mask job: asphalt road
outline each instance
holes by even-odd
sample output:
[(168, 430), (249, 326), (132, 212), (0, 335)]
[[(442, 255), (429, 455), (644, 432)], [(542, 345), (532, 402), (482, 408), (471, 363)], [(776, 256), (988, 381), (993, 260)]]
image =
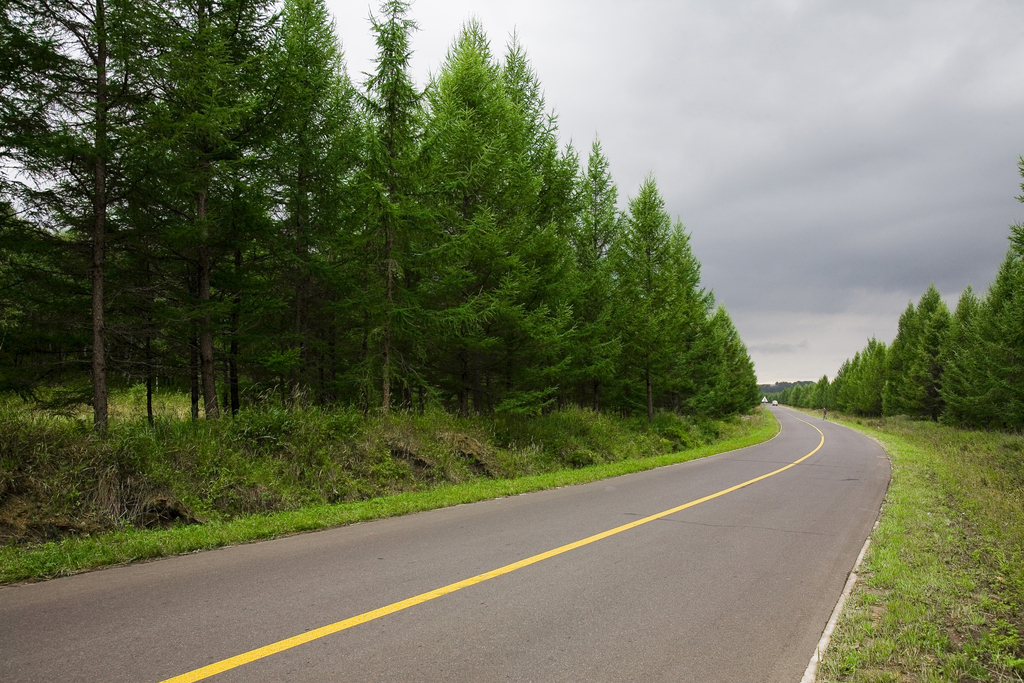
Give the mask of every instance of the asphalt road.
[[(890, 477), (889, 462), (878, 444), (845, 428), (776, 407), (783, 431), (765, 444), (696, 461), (604, 481), (90, 573), (42, 583), (0, 588), (0, 681), (245, 681), (537, 681), (799, 682), (881, 505)], [(577, 547), (563, 547), (703, 498), (779, 469), (811, 453), (803, 462), (749, 485)], [(261, 658), (250, 652), (331, 625), (334, 632)], [(375, 618), (373, 611), (418, 596), (426, 600)], [(241, 655), (221, 672), (206, 679), (197, 669)], [(438, 596), (430, 593), (474, 577), (472, 584)], [(506, 566), (528, 558), (533, 562), (519, 568)], [(488, 579), (486, 573), (504, 567), (506, 572)], [(561, 547), (559, 555), (535, 557)]]

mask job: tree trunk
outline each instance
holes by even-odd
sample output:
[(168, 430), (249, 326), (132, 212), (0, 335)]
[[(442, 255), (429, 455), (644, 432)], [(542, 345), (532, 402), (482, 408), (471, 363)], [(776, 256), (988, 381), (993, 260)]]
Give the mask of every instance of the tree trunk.
[(93, 335), (92, 366), (94, 426), (96, 432), (104, 436), (107, 432), (108, 414), (108, 398), (105, 355), (104, 284), (106, 197), (106, 72), (107, 50), (105, 31), (105, 11), (104, 0), (96, 0), (96, 12), (95, 19), (97, 38), (97, 50), (95, 59), (96, 73), (96, 101), (94, 183), (92, 202), (93, 216), (92, 282), (92, 329)]
[(154, 379), (151, 342), (151, 335), (147, 333), (146, 340), (146, 386), (147, 408), (147, 421), (150, 427), (154, 426), (153, 399), (153, 389)]
[(647, 405), (647, 409), (649, 421), (653, 421), (654, 414), (653, 399), (652, 376), (650, 365), (649, 367), (648, 365), (646, 375)]
[(387, 317), (385, 320), (383, 345), (382, 390), (382, 415), (387, 416), (390, 410), (390, 348), (391, 336), (390, 321)]
[(471, 382), (471, 394), (472, 410), (474, 414), (484, 414), (484, 406), (483, 391), (480, 376), (481, 372), (480, 368), (482, 364), (478, 354), (473, 354), (474, 368), (470, 376)]
[(485, 377), (485, 392), (487, 404), (487, 413), (493, 415), (494, 411), (494, 396), (491, 385), (491, 376), (489, 372)]
[[(292, 391), (294, 396), (298, 396), (304, 382), (306, 354), (306, 346), (305, 342), (307, 285), (306, 265), (308, 258), (308, 250), (302, 213), (302, 201), (296, 200), (294, 220), (295, 240), (294, 254), (296, 258), (297, 268), (295, 284), (293, 330), (295, 338), (295, 348), (298, 353), (298, 364), (292, 373)], [(305, 187), (305, 175), (300, 164), (296, 179), (296, 188), (300, 195)]]
[(223, 413), (229, 415), (231, 414), (230, 399), (230, 352), (224, 353), (222, 349), (221, 359), (222, 383), (222, 394), (219, 405), (222, 407)]
[(193, 420), (197, 420), (199, 416), (199, 365), (198, 340), (194, 326), (190, 330), (189, 340), (190, 370), (191, 415)]
[(599, 399), (599, 389), (600, 383), (596, 378), (593, 382), (593, 409), (595, 413), (599, 412), (600, 408)]
[(388, 219), (386, 231), (385, 262), (386, 272), (386, 306), (384, 322), (382, 369), (382, 412), (385, 417), (389, 414), (390, 406), (390, 380), (392, 319), (393, 299), (393, 261), (390, 256), (393, 245), (394, 232)]
[[(241, 292), (236, 292), (234, 299), (234, 305), (231, 316), (231, 339), (229, 353), (229, 378), (231, 407), (230, 408), (232, 417), (237, 416), (240, 406), (238, 365), (239, 345), (238, 341), (239, 325), (239, 310), (241, 302)], [(241, 250), (235, 249), (234, 262), (236, 274), (241, 270), (242, 262), (242, 255)]]
[(337, 362), (336, 339), (337, 332), (334, 324), (329, 324), (327, 333), (328, 341), (327, 366), (326, 379), (325, 398), (328, 403), (333, 403), (336, 398), (336, 366)]
[(239, 352), (238, 343), (237, 339), (233, 338), (230, 343), (229, 360), (230, 409), (232, 417), (237, 416), (240, 409), (239, 379), (237, 359)]
[(211, 299), (211, 273), (212, 267), (210, 251), (208, 244), (208, 229), (206, 225), (206, 190), (198, 192), (197, 203), (197, 219), (201, 227), (202, 237), (199, 247), (199, 300), (204, 309), (201, 318), (201, 325), (199, 343), (200, 369), (205, 418), (215, 420), (219, 418), (219, 412), (216, 389), (213, 336), (211, 319), (207, 306)]
[(462, 356), (461, 361), (462, 365), (460, 378), (459, 407), (459, 412), (464, 416), (468, 416), (469, 412), (469, 397), (468, 374), (468, 363), (466, 357)]
[[(370, 315), (368, 311), (364, 311), (363, 331), (361, 349), (361, 353), (363, 365), (368, 368), (369, 362), (369, 333), (371, 321)], [(361, 392), (362, 406), (364, 415), (368, 414), (371, 406), (370, 401), (372, 390), (371, 378), (369, 369), (367, 369), (365, 379), (362, 383)]]

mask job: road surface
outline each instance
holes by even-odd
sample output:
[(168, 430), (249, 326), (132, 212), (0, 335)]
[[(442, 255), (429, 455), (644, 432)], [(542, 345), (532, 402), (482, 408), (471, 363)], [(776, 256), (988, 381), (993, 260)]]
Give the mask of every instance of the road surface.
[(778, 436), (764, 444), (687, 463), (603, 481), (74, 576), (41, 583), (0, 588), (0, 681), (443, 681), (455, 683), (493, 681), (798, 682), (881, 506), (890, 476), (889, 461), (877, 443), (847, 429), (781, 408), (772, 408), (784, 427)]

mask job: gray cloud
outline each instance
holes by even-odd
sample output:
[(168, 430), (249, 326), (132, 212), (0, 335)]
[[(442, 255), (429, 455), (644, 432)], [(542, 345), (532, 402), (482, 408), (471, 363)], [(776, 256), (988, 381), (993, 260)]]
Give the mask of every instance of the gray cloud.
[[(585, 151), (599, 133), (624, 203), (649, 171), (655, 174), (669, 210), (686, 224), (707, 285), (727, 307), (748, 346), (762, 381), (809, 379), (830, 375), (872, 336), (890, 342), (900, 312), (934, 280), (952, 306), (967, 283), (983, 292), (1004, 256), (1009, 225), (1024, 219), (1017, 162), (1024, 146), (1024, 4), (1011, 0), (943, 0), (843, 2), (814, 0), (666, 2), (569, 1), (417, 0), (412, 9), (423, 30), (415, 37), (414, 68), (422, 83), (439, 64), (462, 21), (476, 15), (491, 34), (496, 53), (516, 29), (559, 117), (562, 138)], [(332, 0), (353, 77), (369, 69), (373, 50), (363, 8)]]
[(747, 349), (751, 352), (767, 355), (789, 354), (802, 353), (808, 349), (808, 343), (806, 339), (797, 344), (770, 342), (762, 343)]

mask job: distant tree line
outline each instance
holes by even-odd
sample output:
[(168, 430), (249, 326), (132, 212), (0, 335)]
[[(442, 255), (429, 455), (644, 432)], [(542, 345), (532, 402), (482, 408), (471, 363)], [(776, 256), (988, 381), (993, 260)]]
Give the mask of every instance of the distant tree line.
[(779, 394), (783, 391), (792, 387), (812, 384), (815, 382), (809, 381), (798, 381), (796, 382), (777, 382), (773, 384), (763, 384), (759, 385), (759, 391), (763, 394)]
[(583, 167), (573, 147), (559, 148), (556, 124), (524, 49), (514, 37), (499, 58), (478, 22), (467, 22), (425, 90), (417, 89), (410, 74), (410, 37), (415, 28), (406, 1), (386, 0), (371, 25), (379, 52), (361, 90), (351, 83), (324, 0), (171, 0), (4, 0), (0, 33), (0, 151), (5, 167), (0, 184), (0, 389), (31, 396), (44, 386), (57, 386), (68, 401), (91, 401), (97, 431), (107, 430), (108, 381), (145, 384), (149, 398), (158, 384), (191, 391), (193, 418), (235, 414), (249, 397), (276, 392), (285, 400), (354, 404), (383, 411), (417, 408), (432, 400), (458, 412), (534, 412), (565, 403), (651, 415), (658, 408), (716, 417), (745, 409), (759, 398), (751, 360), (726, 311), (700, 283), (700, 267), (681, 222), (671, 220), (653, 176), (646, 179), (623, 212), (598, 140)]
[[(809, 408), (827, 408), (864, 416), (906, 415), (965, 427), (1019, 430), (1024, 428), (1024, 225), (1012, 225), (1009, 248), (993, 283), (985, 294), (979, 297), (969, 285), (963, 292), (952, 315), (934, 285), (929, 286), (915, 307), (912, 301), (899, 319), (897, 335), (890, 346), (871, 338), (866, 347), (842, 364), (831, 383), (826, 375), (813, 385), (788, 389), (779, 394), (780, 403)], [(1019, 165), (1024, 176), (1024, 158)]]

